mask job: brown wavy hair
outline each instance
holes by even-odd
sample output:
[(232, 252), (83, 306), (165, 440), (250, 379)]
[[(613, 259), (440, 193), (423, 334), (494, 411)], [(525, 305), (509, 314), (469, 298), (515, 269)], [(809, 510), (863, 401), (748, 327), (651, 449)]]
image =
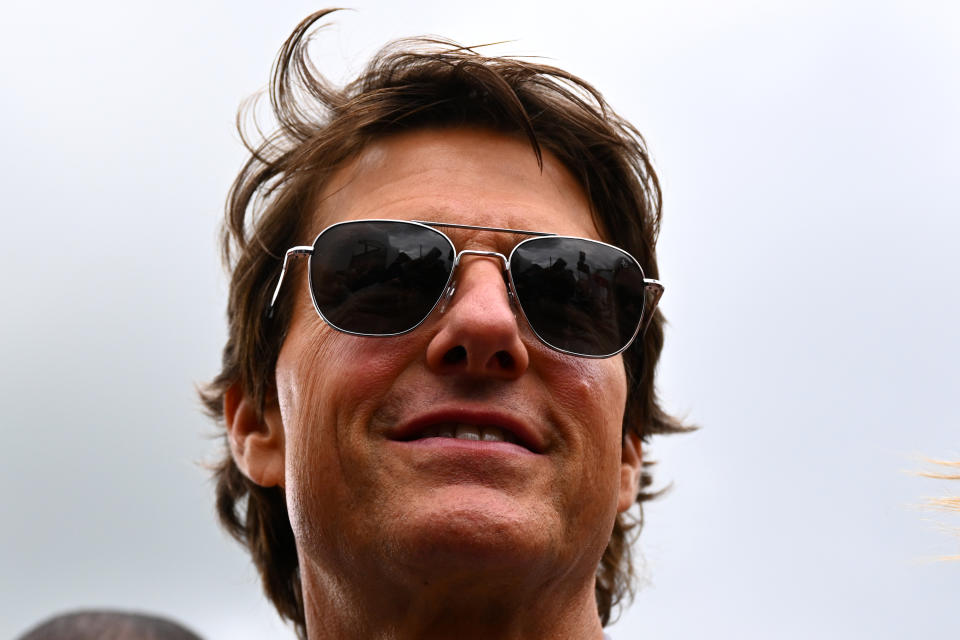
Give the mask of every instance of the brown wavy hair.
[[(334, 10), (328, 8), (303, 19), (283, 45), (274, 64), (268, 93), (275, 128), (266, 136), (257, 124), (255, 99), (240, 108), (237, 127), (250, 155), (229, 191), (221, 242), (223, 257), (231, 277), (227, 312), (229, 331), (219, 375), (200, 393), (209, 413), (222, 425), (224, 392), (236, 383), (261, 410), (272, 389), (276, 362), (290, 318), (292, 296), (281, 297), (273, 318), (267, 321), (264, 313), (280, 271), (283, 253), (289, 246), (309, 243), (316, 230), (306, 228), (312, 204), (332, 173), (374, 140), (399, 132), (428, 128), (468, 126), (524, 137), (542, 166), (542, 151), (549, 150), (578, 180), (592, 204), (594, 219), (611, 240), (637, 257), (647, 277), (658, 277), (655, 249), (661, 214), (661, 190), (641, 134), (617, 115), (590, 84), (558, 68), (517, 59), (485, 56), (470, 48), (435, 38), (400, 40), (382, 49), (356, 79), (341, 88), (333, 85), (316, 70), (307, 53), (313, 24)], [(304, 608), (297, 553), (282, 488), (262, 488), (245, 477), (231, 457), (225, 435), (222, 456), (214, 469), (218, 514), (223, 527), (250, 551), (266, 592), (282, 617), (292, 621), (300, 637), (305, 637)], [(663, 345), (663, 319), (658, 310), (644, 336), (622, 354), (629, 387), (623, 427), (647, 440), (651, 435), (681, 432), (688, 428), (663, 410), (654, 391), (654, 371)], [(635, 516), (619, 515), (596, 574), (597, 613), (606, 626), (614, 609), (634, 594), (630, 546), (642, 523), (642, 506)], [(645, 462), (636, 502), (651, 498), (649, 469)], [(246, 134), (251, 115), (255, 136)]]

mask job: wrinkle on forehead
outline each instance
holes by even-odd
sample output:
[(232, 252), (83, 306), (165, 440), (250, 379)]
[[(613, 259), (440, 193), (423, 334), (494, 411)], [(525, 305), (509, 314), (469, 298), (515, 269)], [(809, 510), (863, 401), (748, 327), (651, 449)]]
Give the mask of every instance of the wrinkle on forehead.
[[(591, 205), (578, 181), (549, 151), (544, 151), (542, 169), (526, 140), (487, 130), (465, 128), (448, 130), (427, 129), (398, 134), (374, 141), (331, 176), (315, 207), (315, 232), (337, 221), (364, 218), (416, 219), (443, 222), (462, 222), (465, 217), (481, 223), (491, 218), (497, 221), (493, 226), (602, 238)], [(533, 224), (528, 199), (538, 197), (537, 205), (548, 202), (557, 210), (568, 209), (587, 213), (576, 227), (554, 228), (549, 224)], [(489, 210), (491, 203), (498, 203), (496, 212)], [(557, 216), (569, 221), (571, 216)]]

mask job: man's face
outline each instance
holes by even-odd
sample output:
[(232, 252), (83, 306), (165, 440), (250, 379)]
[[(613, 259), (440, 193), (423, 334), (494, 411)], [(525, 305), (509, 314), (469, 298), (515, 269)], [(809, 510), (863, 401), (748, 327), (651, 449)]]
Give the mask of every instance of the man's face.
[[(513, 566), (540, 581), (568, 573), (591, 577), (609, 538), (614, 515), (634, 501), (636, 462), (621, 464), (621, 427), (627, 391), (621, 357), (596, 360), (563, 355), (541, 344), (509, 302), (500, 261), (468, 255), (458, 267), (456, 293), (444, 312), (435, 311), (418, 329), (400, 337), (374, 338), (345, 335), (325, 325), (312, 306), (303, 269), (282, 295), (296, 296), (293, 316), (276, 368), (276, 390), (283, 431), (283, 483), (304, 572), (379, 576), (394, 569), (397, 577), (436, 567), (438, 579), (455, 580)], [(542, 173), (527, 141), (481, 130), (418, 130), (375, 142), (331, 178), (313, 218), (312, 233), (339, 221), (372, 218), (429, 220), (474, 225), (527, 229), (601, 239), (582, 188), (551, 154), (544, 153)], [(509, 253), (519, 237), (509, 234), (444, 228), (458, 248)], [(528, 444), (441, 437), (472, 431), (511, 432)]]

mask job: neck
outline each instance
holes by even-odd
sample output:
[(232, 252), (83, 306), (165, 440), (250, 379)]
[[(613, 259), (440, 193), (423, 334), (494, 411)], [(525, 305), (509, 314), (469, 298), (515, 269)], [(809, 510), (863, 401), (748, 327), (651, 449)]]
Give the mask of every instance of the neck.
[(600, 640), (603, 635), (597, 612), (592, 574), (587, 579), (572, 582), (569, 574), (555, 576), (555, 580), (537, 580), (522, 572), (507, 576), (457, 575), (453, 572), (425, 577), (379, 575), (373, 581), (369, 572), (356, 581), (357, 572), (326, 572), (313, 565), (301, 565), (308, 640), (343, 639), (411, 640), (456, 639), (538, 640), (543, 639)]

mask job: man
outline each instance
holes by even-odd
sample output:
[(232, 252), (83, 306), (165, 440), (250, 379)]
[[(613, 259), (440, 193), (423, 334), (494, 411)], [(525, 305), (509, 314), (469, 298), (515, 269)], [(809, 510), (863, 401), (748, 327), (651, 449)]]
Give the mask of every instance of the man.
[(640, 443), (650, 435), (684, 429), (658, 406), (652, 379), (662, 344), (662, 319), (654, 310), (660, 293), (654, 249), (660, 213), (660, 191), (640, 134), (614, 114), (592, 87), (559, 69), (480, 54), (440, 42), (401, 42), (382, 51), (357, 80), (340, 90), (318, 77), (305, 58), (308, 28), (330, 11), (321, 11), (302, 22), (280, 50), (270, 96), (279, 129), (267, 141), (247, 143), (252, 155), (236, 180), (228, 202), (223, 251), (232, 272), (228, 313), (230, 332), (221, 373), (205, 393), (206, 406), (224, 423), (228, 451), (216, 472), (220, 521), (251, 551), (269, 598), (304, 638), (601, 638), (612, 611), (631, 590), (627, 508), (647, 498)]

